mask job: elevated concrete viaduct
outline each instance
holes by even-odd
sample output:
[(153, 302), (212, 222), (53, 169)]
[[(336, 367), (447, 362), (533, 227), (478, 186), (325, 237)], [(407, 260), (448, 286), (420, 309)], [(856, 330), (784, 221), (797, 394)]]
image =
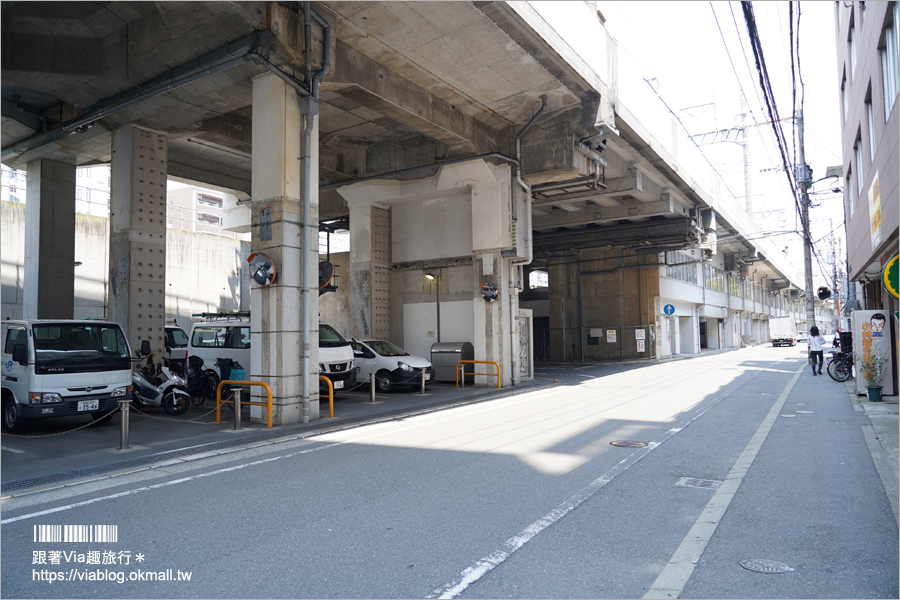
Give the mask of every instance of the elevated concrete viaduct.
[[(72, 225), (72, 167), (108, 163), (112, 166), (109, 315), (123, 323), (132, 344), (148, 338), (159, 351), (165, 314), (165, 187), (167, 177), (229, 191), (240, 200), (231, 227), (252, 232), (251, 249), (272, 257), (280, 275), (274, 285), (252, 287), (253, 379), (267, 381), (274, 391), (277, 424), (318, 419), (316, 230), (321, 219), (350, 216), (351, 250), (340, 293), (349, 294), (347, 315), (337, 326), (347, 335), (388, 338), (426, 357), (433, 342), (471, 341), (478, 359), (499, 362), (504, 386), (533, 375), (532, 312), (519, 306), (529, 268), (543, 268), (551, 274), (545, 318), (554, 338), (543, 358), (585, 360), (586, 328), (594, 324), (650, 328), (653, 342), (660, 315), (660, 269), (668, 252), (695, 249), (698, 263), (716, 254), (737, 278), (751, 276), (740, 265), (752, 262), (759, 278), (782, 281), (782, 294), (800, 279), (765, 239), (708, 164), (684, 155), (689, 144), (674, 137), (671, 117), (644, 112), (646, 91), (618, 66), (615, 44), (586, 4), (564, 2), (590, 24), (593, 45), (603, 49), (604, 62), (577, 55), (551, 18), (526, 2), (145, 2), (71, 3), (6, 1), (2, 3), (2, 160), (7, 166), (28, 169), (28, 228), (34, 249), (24, 271), (35, 317), (72, 317), (71, 304), (57, 301), (71, 292), (73, 249), (58, 241)], [(571, 330), (579, 334), (574, 350), (568, 347)], [(499, 291), (484, 299), (485, 284)]]

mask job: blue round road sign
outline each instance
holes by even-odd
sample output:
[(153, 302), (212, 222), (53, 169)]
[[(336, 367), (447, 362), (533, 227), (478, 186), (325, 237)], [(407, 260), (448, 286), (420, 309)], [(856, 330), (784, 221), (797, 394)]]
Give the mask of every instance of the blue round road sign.
[(664, 308), (664, 313), (667, 315), (673, 315), (675, 311), (675, 307), (671, 304), (667, 304)]

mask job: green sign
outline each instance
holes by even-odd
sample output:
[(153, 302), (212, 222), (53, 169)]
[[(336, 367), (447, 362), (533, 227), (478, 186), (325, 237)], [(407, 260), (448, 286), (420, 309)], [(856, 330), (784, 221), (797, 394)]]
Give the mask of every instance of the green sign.
[(888, 293), (895, 298), (900, 299), (900, 295), (898, 295), (898, 258), (900, 258), (900, 254), (895, 254), (885, 265), (882, 272), (882, 282), (883, 286)]

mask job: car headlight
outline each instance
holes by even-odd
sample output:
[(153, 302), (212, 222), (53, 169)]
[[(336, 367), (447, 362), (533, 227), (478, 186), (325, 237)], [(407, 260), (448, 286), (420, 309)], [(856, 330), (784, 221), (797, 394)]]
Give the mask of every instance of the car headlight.
[(124, 397), (130, 394), (132, 387), (130, 386), (125, 386), (114, 389), (110, 396), (114, 398), (119, 397)]
[(63, 400), (62, 396), (58, 393), (42, 393), (32, 392), (30, 395), (30, 403), (33, 404), (61, 403)]
[(402, 362), (398, 362), (398, 367), (403, 370), (409, 371), (413, 371), (414, 369), (406, 363)]

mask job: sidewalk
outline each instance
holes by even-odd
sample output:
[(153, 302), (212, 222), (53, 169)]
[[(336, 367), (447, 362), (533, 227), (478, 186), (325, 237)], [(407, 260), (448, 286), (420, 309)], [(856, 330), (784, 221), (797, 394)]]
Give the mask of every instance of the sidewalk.
[(865, 396), (857, 396), (853, 382), (848, 380), (845, 384), (854, 409), (864, 411), (871, 424), (871, 431), (864, 431), (868, 446), (890, 502), (895, 519), (900, 523), (898, 500), (900, 493), (900, 409), (896, 396), (888, 397), (886, 401), (878, 402), (869, 402)]

